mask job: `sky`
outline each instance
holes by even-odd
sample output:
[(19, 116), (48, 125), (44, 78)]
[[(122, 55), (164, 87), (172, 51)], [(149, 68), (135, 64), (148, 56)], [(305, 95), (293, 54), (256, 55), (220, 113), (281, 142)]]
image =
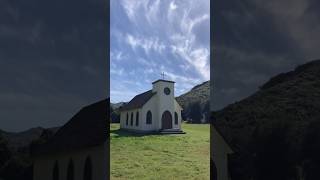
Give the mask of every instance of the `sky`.
[[(298, 65), (320, 58), (320, 20), (319, 1), (315, 0), (259, 0), (227, 1), (219, 0), (211, 1), (211, 14), (209, 18), (209, 1), (191, 0), (172, 1), (168, 0), (157, 1), (135, 0), (111, 0), (110, 40), (111, 50), (110, 55), (111, 101), (117, 102), (130, 100), (134, 95), (151, 89), (151, 82), (160, 78), (160, 73), (165, 72), (167, 79), (176, 81), (176, 95), (186, 92), (195, 85), (211, 78), (211, 110), (217, 110), (246, 97), (257, 91), (260, 86), (275, 75), (292, 70)], [(109, 29), (107, 23), (106, 1), (98, 0), (70, 0), (66, 1), (34, 0), (24, 1), (0, 0), (0, 129), (8, 131), (20, 131), (39, 126), (46, 127), (61, 126), (71, 118), (82, 107), (108, 97), (108, 75), (107, 46), (109, 42), (106, 36)], [(212, 52), (209, 56), (209, 23), (212, 19)], [(211, 70), (207, 67), (211, 58)]]
[(106, 48), (108, 27), (106, 21), (107, 17), (105, 1), (95, 0), (70, 0), (66, 1), (58, 0), (54, 1), (48, 0), (33, 0), (23, 1), (1, 0), (0, 5), (0, 116), (0, 129), (8, 131), (20, 131), (39, 126), (46, 127), (61, 126), (83, 107), (100, 100), (105, 99), (108, 95), (107, 77), (108, 73)]
[(161, 78), (161, 73), (165, 73), (165, 79), (175, 81), (175, 97), (187, 92), (194, 86), (210, 79), (210, 0), (111, 0), (110, 39), (110, 98), (112, 103), (121, 102), (126, 102), (132, 99), (136, 95), (149, 90), (152, 88), (152, 82)]
[(320, 1), (316, 0), (254, 0), (232, 1), (214, 0), (211, 5), (212, 35), (212, 45), (213, 51), (211, 63), (211, 110), (218, 110), (230, 104), (240, 100), (256, 92), (264, 83), (277, 74), (293, 70), (297, 66), (316, 59), (320, 59), (320, 10)]

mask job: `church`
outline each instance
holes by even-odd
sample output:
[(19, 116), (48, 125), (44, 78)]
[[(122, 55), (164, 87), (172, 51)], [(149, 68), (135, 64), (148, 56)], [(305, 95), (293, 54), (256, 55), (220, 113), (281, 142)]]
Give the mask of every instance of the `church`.
[(175, 82), (167, 80), (160, 79), (152, 82), (152, 89), (135, 96), (131, 101), (124, 105), (120, 109), (120, 129), (125, 130), (132, 131), (140, 133), (149, 133), (156, 132), (165, 133), (184, 133), (181, 129), (181, 122), (182, 118), (181, 115), (182, 107), (178, 103), (175, 98), (174, 93), (174, 86)]

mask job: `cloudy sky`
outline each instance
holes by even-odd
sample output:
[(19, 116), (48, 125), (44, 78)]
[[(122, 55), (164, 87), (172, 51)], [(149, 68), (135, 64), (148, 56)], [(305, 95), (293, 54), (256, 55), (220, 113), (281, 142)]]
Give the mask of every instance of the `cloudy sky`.
[(160, 73), (165, 72), (165, 79), (172, 80), (176, 82), (175, 96), (190, 90), (193, 86), (210, 79), (210, 65), (209, 61), (210, 57), (210, 0), (166, 0), (162, 1), (158, 0), (111, 0), (111, 20), (110, 29), (111, 33), (110, 42), (111, 46), (110, 59), (110, 77), (111, 83), (110, 92), (111, 102), (129, 101), (134, 96), (138, 94), (151, 89), (151, 83), (161, 77)]
[(106, 98), (108, 93), (107, 84), (107, 76), (108, 72), (106, 46), (108, 42), (106, 38), (108, 30), (106, 21), (107, 17), (105, 2), (100, 0), (70, 0), (66, 1), (36, 0), (20, 1), (0, 0), (0, 97), (0, 129), (10, 131), (19, 131), (38, 126), (47, 127), (59, 126), (64, 124), (82, 107)]
[(232, 1), (214, 0), (211, 9), (211, 16), (213, 32), (213, 51), (211, 67), (211, 78), (213, 81), (211, 88), (212, 92), (211, 106), (212, 110), (220, 109), (229, 104), (242, 99), (257, 91), (259, 87), (273, 76), (283, 72), (293, 70), (296, 66), (316, 59), (320, 59), (320, 10), (320, 1), (316, 0), (254, 0)]

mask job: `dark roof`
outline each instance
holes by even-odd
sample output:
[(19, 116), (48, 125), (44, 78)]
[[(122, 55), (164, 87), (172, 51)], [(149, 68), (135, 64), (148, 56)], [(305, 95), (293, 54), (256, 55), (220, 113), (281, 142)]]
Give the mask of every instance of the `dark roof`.
[[(227, 139), (224, 133), (223, 134), (224, 130), (223, 132), (218, 124), (217, 126), (214, 116), (212, 111), (210, 114), (211, 114), (210, 120), (211, 118), (210, 124), (214, 126), (215, 129), (222, 138), (230, 148), (234, 153), (236, 149), (235, 147), (228, 138)], [(211, 128), (210, 130), (212, 130)]]
[(134, 109), (142, 107), (152, 96), (156, 94), (156, 92), (152, 92), (152, 90), (150, 90), (135, 96), (130, 102), (124, 105), (120, 108), (120, 111)]
[(48, 154), (61, 152), (72, 151), (84, 148), (98, 145), (102, 144), (106, 141), (109, 134), (108, 131), (109, 131), (108, 124), (109, 111), (107, 111), (109, 104), (109, 98), (95, 103), (90, 105), (83, 108), (68, 121), (64, 126), (59, 129), (51, 139), (49, 139), (47, 143), (43, 144), (37, 146), (32, 148), (32, 155), (35, 156), (44, 154)]
[(157, 80), (151, 83), (153, 84), (160, 81), (166, 82), (175, 83), (174, 81), (165, 80), (161, 79)]

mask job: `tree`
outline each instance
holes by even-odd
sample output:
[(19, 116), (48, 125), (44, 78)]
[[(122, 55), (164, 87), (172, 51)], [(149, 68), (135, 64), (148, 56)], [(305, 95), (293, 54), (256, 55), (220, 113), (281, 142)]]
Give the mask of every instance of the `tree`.
[(301, 156), (301, 163), (303, 166), (304, 175), (306, 180), (320, 179), (320, 153), (319, 155), (320, 149), (320, 141), (319, 143), (320, 133), (319, 131), (320, 127), (320, 123), (318, 120), (311, 123), (310, 123), (306, 131), (306, 134), (304, 138), (302, 143)]
[(195, 102), (191, 104), (189, 108), (189, 116), (192, 120), (192, 123), (201, 123), (202, 115), (201, 107), (199, 102)]
[(278, 124), (270, 128), (266, 128), (262, 131), (258, 132), (254, 135), (254, 140), (252, 149), (253, 159), (254, 175), (254, 179), (261, 180), (271, 180), (269, 179), (279, 180), (294, 179), (295, 175), (294, 162), (293, 164), (292, 159), (290, 156), (290, 147), (287, 138), (288, 127), (284, 125)]
[(0, 131), (0, 169), (2, 168), (2, 164), (3, 165), (10, 159), (11, 155), (11, 153), (8, 147), (8, 141), (4, 138), (2, 133)]

